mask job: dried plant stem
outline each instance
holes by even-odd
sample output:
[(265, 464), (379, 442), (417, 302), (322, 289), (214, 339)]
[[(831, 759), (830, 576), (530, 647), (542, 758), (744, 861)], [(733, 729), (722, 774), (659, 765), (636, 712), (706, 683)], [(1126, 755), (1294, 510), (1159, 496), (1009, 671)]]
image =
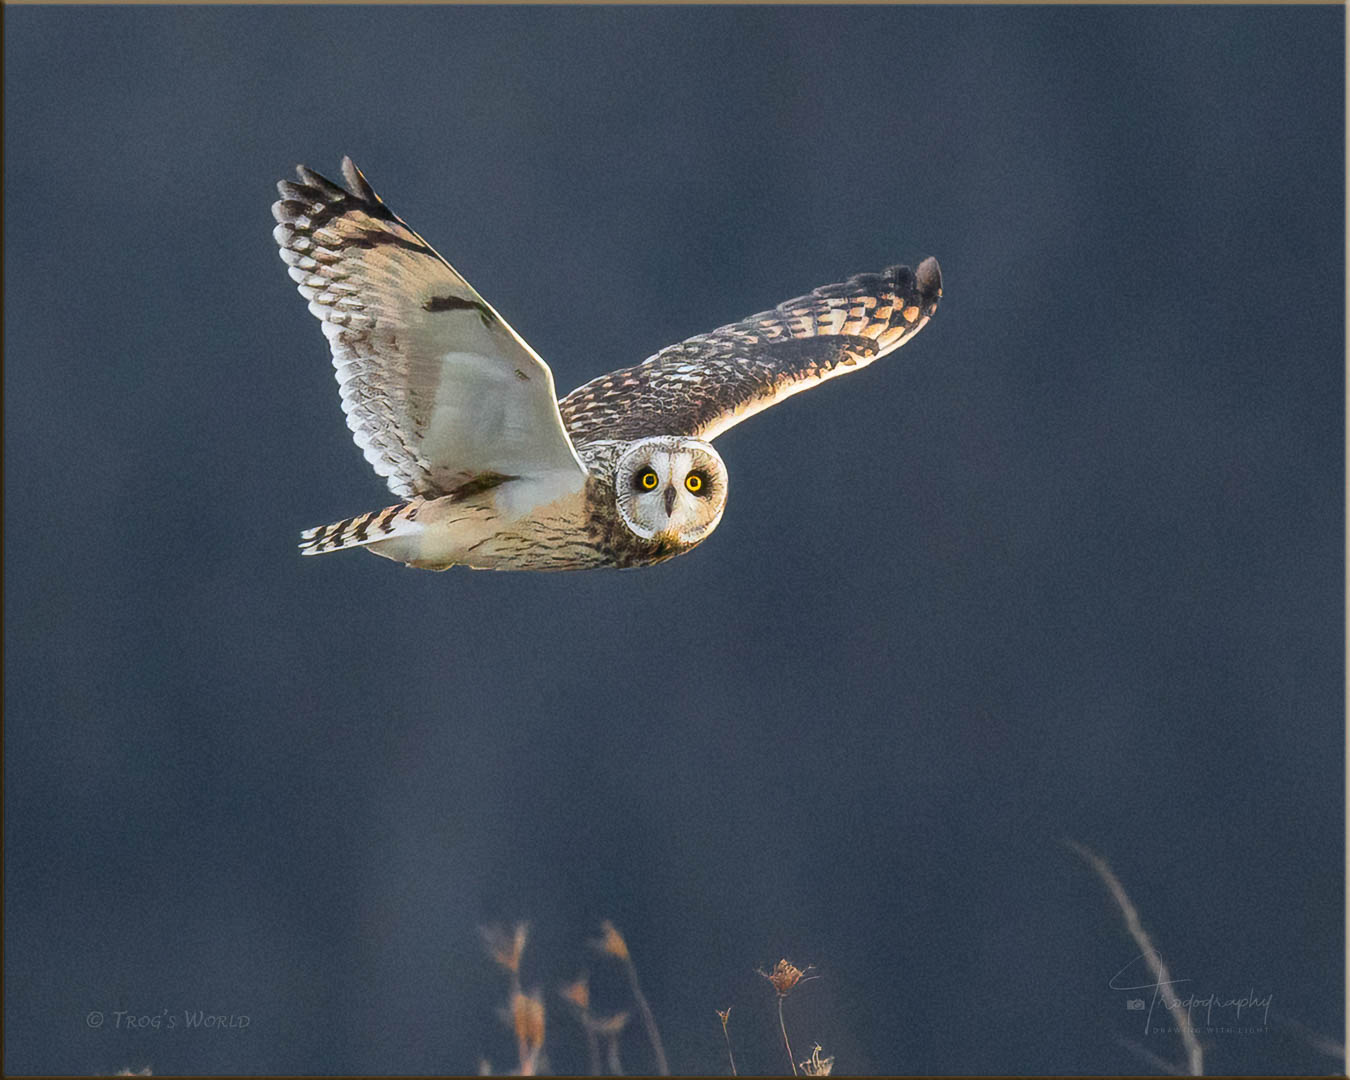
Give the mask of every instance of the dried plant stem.
[(1164, 1074), (1177, 1076), (1186, 1075), (1182, 1069), (1132, 1040), (1118, 1037), (1117, 1042), (1124, 1047), (1137, 1055), (1143, 1060)]
[(1312, 1029), (1299, 1021), (1285, 1016), (1279, 1018), (1301, 1038), (1316, 1050), (1343, 1063), (1346, 1059), (1346, 1049), (1344, 1045)]
[(608, 1054), (608, 1062), (611, 1075), (618, 1076), (624, 1075), (619, 1056), (618, 1039), (617, 1034), (611, 1034), (609, 1037)]
[[(529, 1055), (524, 1039), (517, 1033), (518, 1059), (519, 1063), (518, 1070), (518, 1075), (525, 1076), (534, 1076), (532, 1064), (528, 1059)], [(510, 1000), (514, 1002), (518, 997), (523, 996), (517, 971), (512, 971), (510, 982)]]
[(596, 1076), (601, 1075), (601, 1063), (598, 1037), (587, 1022), (584, 1027), (587, 1040), (591, 1071), (591, 1075)]
[(518, 993), (512, 999), (511, 1010), (517, 1041), (520, 1066), (518, 1075), (533, 1076), (538, 1074), (543, 1053), (545, 1030), (545, 1009), (541, 997)]
[[(1106, 885), (1123, 916), (1128, 932), (1141, 950), (1159, 993), (1165, 987), (1170, 987), (1174, 981), (1140, 921), (1137, 910), (1120, 882), (1104, 859), (1082, 845), (1067, 839), (1064, 843), (1082, 857)], [(1175, 994), (1162, 993), (1164, 1004), (1177, 1028), (1187, 1056), (1187, 1074), (1197, 1076), (1203, 1075), (1203, 1051), (1192, 1029), (1185, 1009), (1181, 1007)]]
[(778, 1012), (780, 1023), (780, 1028), (782, 1032), (793, 1075), (797, 1077), (798, 1073), (795, 1058), (791, 1049), (786, 1030), (783, 1014), (783, 997), (779, 995), (778, 1002)]
[[(724, 1014), (719, 1014), (723, 1016), (722, 1025), (728, 1053), (731, 1072), (732, 1077), (738, 1076), (738, 1073), (729, 1037), (727, 1025), (727, 1016)], [(727, 1009), (728, 1015), (730, 1010)]]
[(626, 957), (625, 962), (632, 990), (656, 1058), (658, 1074), (664, 1076), (670, 1075), (668, 1064), (658, 1029), (652, 1012), (639, 984), (636, 968), (630, 957)]

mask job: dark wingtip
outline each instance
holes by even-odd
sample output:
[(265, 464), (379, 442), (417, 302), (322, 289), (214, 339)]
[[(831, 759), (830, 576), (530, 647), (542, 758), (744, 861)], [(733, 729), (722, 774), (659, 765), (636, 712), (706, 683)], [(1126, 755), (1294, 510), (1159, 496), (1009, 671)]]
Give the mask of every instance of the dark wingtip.
[(938, 301), (942, 295), (942, 277), (939, 264), (935, 257), (930, 256), (921, 262), (916, 272), (916, 284), (922, 301), (925, 313), (931, 315), (936, 309)]
[(317, 190), (328, 201), (340, 200), (349, 194), (346, 190), (328, 178), (304, 165), (296, 165), (296, 172), (302, 183)]
[(365, 202), (377, 205), (383, 203), (380, 199), (350, 156), (344, 155), (341, 165), (341, 171), (351, 191)]

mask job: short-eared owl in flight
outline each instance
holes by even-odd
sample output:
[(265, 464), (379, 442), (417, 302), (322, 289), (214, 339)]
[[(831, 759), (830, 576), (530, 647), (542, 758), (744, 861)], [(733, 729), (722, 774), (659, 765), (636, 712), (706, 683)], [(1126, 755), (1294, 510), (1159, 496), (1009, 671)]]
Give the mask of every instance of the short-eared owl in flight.
[(642, 363), (598, 377), (558, 400), (549, 367), (449, 263), (386, 206), (349, 158), (343, 160), (346, 189), (302, 166), (296, 182), (282, 181), (273, 210), (281, 256), (329, 341), (347, 422), (366, 458), (400, 500), (397, 504), (303, 533), (301, 549), (306, 556), (359, 546), (414, 567), (555, 570), (648, 565), (687, 552), (711, 534), (721, 519), (727, 498), (728, 470), (710, 441), (746, 417), (830, 378), (860, 369), (904, 344), (934, 316), (942, 292), (937, 260), (854, 276), (740, 321), (663, 349)]

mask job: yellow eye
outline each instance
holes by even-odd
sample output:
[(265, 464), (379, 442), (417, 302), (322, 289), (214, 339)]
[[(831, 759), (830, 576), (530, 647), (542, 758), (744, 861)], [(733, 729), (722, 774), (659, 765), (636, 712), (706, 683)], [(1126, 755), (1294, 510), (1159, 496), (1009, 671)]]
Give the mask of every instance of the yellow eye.
[(702, 488), (704, 484), (703, 478), (698, 473), (692, 473), (687, 476), (685, 483), (686, 488), (692, 493), (698, 493)]
[(649, 469), (639, 476), (639, 483), (644, 490), (653, 490), (659, 485), (659, 480), (655, 472)]

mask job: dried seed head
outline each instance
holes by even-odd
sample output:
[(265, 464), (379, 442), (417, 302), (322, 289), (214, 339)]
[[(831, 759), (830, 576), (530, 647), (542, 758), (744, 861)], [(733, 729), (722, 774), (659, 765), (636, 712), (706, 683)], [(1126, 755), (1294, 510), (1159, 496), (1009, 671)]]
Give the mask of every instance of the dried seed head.
[(588, 977), (584, 972), (573, 983), (565, 985), (559, 990), (560, 996), (584, 1012), (589, 1009), (590, 1000), (588, 982)]
[(500, 926), (482, 927), (480, 931), (490, 956), (497, 963), (512, 975), (519, 975), (521, 957), (526, 944), (528, 927), (526, 923), (518, 923), (510, 934)]
[(718, 1016), (721, 1021), (725, 1034), (726, 1032), (731, 1010), (729, 1006), (727, 1010), (716, 1010)]
[(545, 1031), (545, 1008), (541, 997), (537, 994), (527, 994), (516, 990), (512, 995), (510, 1005), (512, 1025), (517, 1039), (523, 1048), (531, 1055), (537, 1054), (544, 1041)]
[(600, 950), (624, 962), (630, 959), (629, 951), (625, 940), (612, 923), (607, 920), (602, 923), (602, 930), (603, 936), (601, 940), (593, 943)]
[(786, 997), (805, 977), (809, 980), (808, 972), (812, 971), (812, 966), (808, 965), (806, 969), (800, 969), (785, 959), (780, 959), (771, 972), (759, 971), (774, 987), (779, 997)]
[(822, 1047), (816, 1043), (809, 1060), (799, 1063), (804, 1074), (810, 1076), (830, 1076), (835, 1058), (833, 1056), (821, 1058)]

